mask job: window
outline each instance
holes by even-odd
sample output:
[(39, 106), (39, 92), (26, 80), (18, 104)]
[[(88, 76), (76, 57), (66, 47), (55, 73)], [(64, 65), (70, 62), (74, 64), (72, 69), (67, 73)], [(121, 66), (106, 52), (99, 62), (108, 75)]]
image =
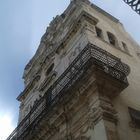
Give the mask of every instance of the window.
[(130, 114), (131, 119), (134, 126), (136, 128), (140, 129), (140, 111), (134, 109), (129, 107), (128, 109)]
[(49, 75), (53, 69), (54, 67), (54, 63), (52, 64), (51, 65), (47, 70), (46, 75)]
[(61, 17), (64, 19), (66, 16), (64, 13), (60, 15), (62, 16)]
[(137, 53), (137, 55), (140, 59), (140, 53)]
[(114, 46), (116, 46), (116, 39), (114, 35), (112, 33), (108, 32), (107, 33), (109, 41), (110, 44)]
[(123, 42), (122, 43), (123, 51), (127, 52), (128, 54), (129, 52), (129, 51), (126, 44)]
[(103, 38), (102, 30), (97, 27), (95, 27), (96, 32), (97, 36), (97, 37), (102, 38)]

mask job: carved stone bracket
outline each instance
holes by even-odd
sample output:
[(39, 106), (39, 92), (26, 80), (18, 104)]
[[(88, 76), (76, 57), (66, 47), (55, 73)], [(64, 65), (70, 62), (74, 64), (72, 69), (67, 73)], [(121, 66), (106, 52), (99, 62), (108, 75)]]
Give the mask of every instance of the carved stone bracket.
[(100, 97), (93, 105), (89, 113), (89, 123), (88, 121), (89, 125), (88, 123), (90, 129), (94, 129), (94, 127), (101, 119), (106, 120), (115, 124), (117, 123), (117, 113), (112, 104), (111, 105), (111, 101), (106, 97)]
[(109, 98), (107, 97), (100, 97), (100, 106), (102, 110), (103, 115), (103, 119), (113, 122), (116, 124), (117, 122), (117, 112), (114, 108)]

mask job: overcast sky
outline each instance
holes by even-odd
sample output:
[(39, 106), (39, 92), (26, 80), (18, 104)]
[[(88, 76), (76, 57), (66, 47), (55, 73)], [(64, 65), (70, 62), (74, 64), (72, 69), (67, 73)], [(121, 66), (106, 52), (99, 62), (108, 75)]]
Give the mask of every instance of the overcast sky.
[[(0, 124), (1, 127), (3, 120), (9, 119), (9, 132), (16, 126), (18, 115), (18, 103), (16, 100), (16, 98), (20, 93), (23, 89), (23, 82), (22, 78), (23, 70), (25, 66), (35, 52), (39, 44), (41, 37), (45, 31), (49, 23), (57, 14), (61, 14), (67, 6), (71, 0), (50, 0), (52, 1), (46, 0), (0, 0)], [(136, 41), (140, 44), (140, 16), (133, 11), (121, 0), (91, 0), (95, 4), (108, 12), (117, 18), (123, 23), (125, 28)], [(5, 135), (9, 135), (7, 130), (7, 134), (1, 135), (3, 129), (0, 128), (0, 140), (5, 140)]]

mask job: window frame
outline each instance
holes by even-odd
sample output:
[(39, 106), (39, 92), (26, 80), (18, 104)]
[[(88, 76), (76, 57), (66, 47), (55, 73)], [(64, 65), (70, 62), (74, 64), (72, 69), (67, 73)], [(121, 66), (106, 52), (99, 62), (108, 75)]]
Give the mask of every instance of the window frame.
[(117, 47), (118, 43), (117, 44), (117, 39), (114, 34), (110, 33), (112, 32), (107, 32), (108, 39), (109, 43), (110, 44), (115, 47)]
[(97, 37), (101, 38), (102, 40), (103, 38), (103, 33), (102, 29), (96, 26), (95, 25), (95, 29)]
[[(131, 119), (131, 123), (134, 128), (139, 129), (140, 129), (140, 111), (135, 109), (131, 107), (128, 107), (128, 111)], [(138, 116), (137, 117), (137, 115), (138, 115)]]

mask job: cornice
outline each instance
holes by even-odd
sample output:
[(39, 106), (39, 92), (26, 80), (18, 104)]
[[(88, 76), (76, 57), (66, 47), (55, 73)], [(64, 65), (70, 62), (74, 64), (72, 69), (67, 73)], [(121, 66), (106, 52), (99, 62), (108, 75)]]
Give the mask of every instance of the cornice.
[(100, 8), (94, 4), (92, 2), (91, 7), (101, 13), (109, 18), (113, 21), (117, 23), (120, 23), (119, 20), (107, 12)]

